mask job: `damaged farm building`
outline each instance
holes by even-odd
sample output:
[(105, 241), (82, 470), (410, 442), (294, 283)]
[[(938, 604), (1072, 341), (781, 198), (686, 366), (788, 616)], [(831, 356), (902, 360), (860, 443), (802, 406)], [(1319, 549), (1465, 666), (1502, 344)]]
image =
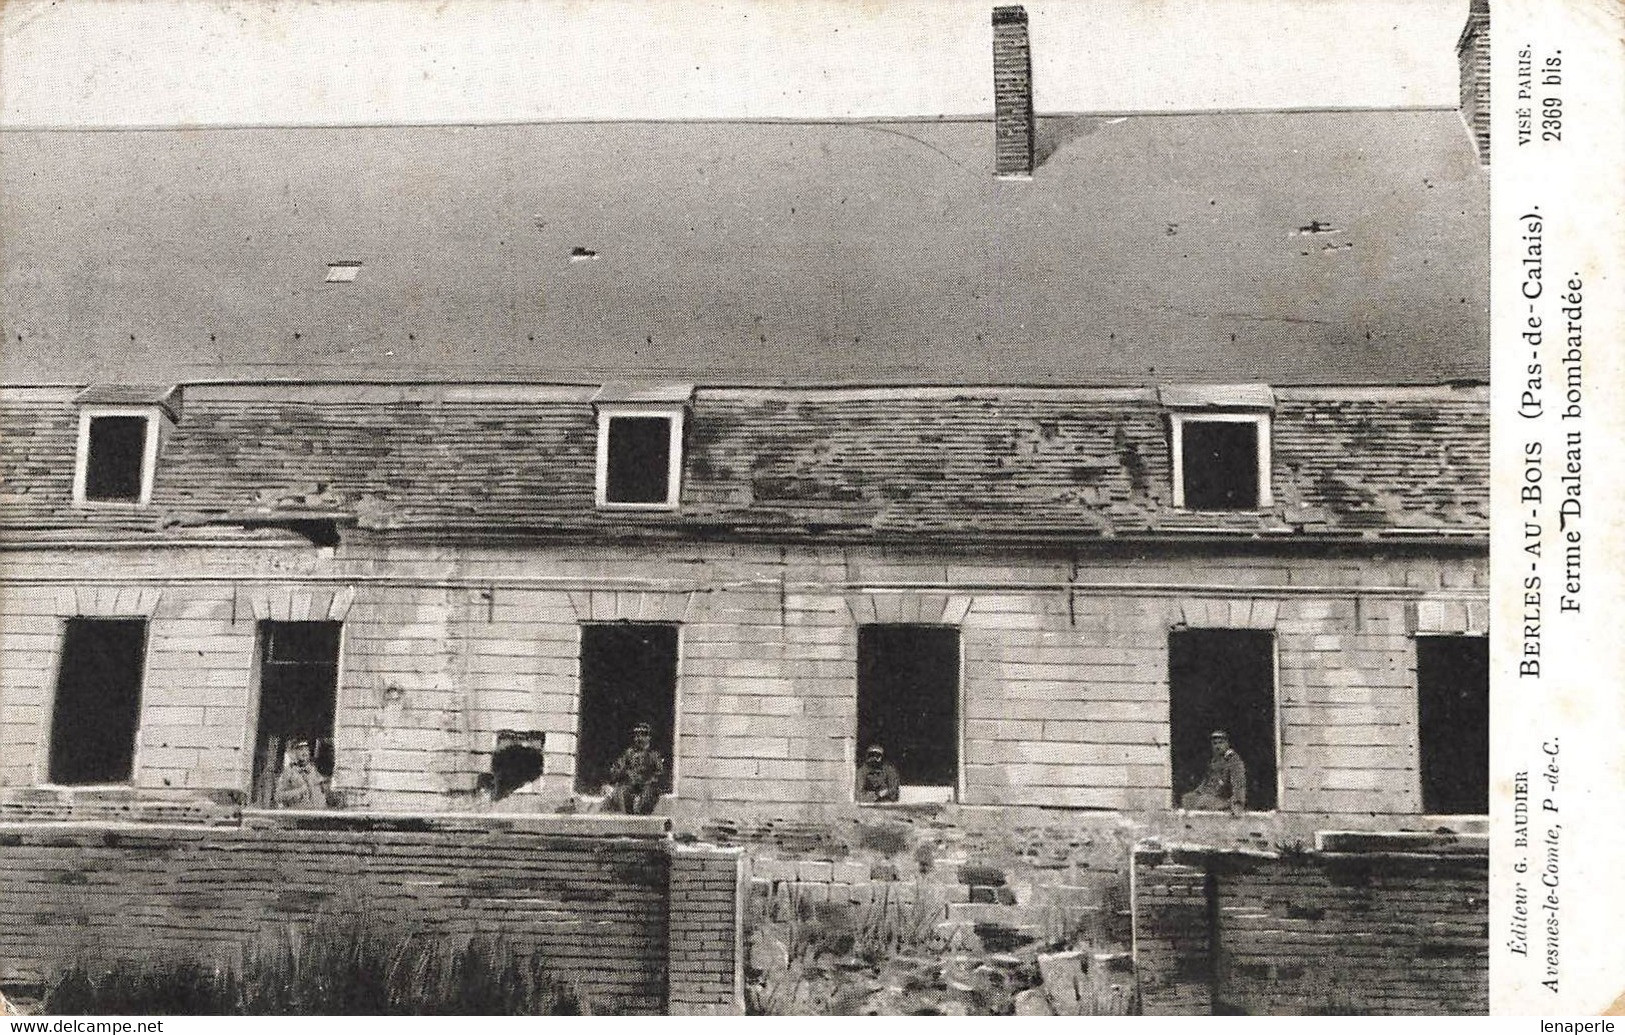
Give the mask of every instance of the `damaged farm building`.
[[(1488, 794), (1488, 93), (1463, 80), (1468, 108), (1035, 115), (1026, 12), (994, 11), (995, 117), (969, 119), (5, 132), (0, 137), (4, 362), (0, 401), (0, 930), (0, 989), (44, 982), (59, 955), (96, 943), (141, 954), (113, 915), (143, 902), (214, 946), (373, 886), (331, 846), (464, 885), (424, 893), (431, 929), (528, 931), (525, 911), (551, 901), (537, 948), (618, 1010), (703, 1012), (1484, 1011), (1488, 989), (1483, 840)], [(208, 859), (250, 846), (270, 861), (185, 893), (130, 859)], [(848, 925), (834, 956), (887, 927), (890, 948), (844, 970), (790, 950), (796, 937)], [(889, 967), (923, 945), (940, 995), (922, 1006)], [(1464, 77), (1478, 74), (1488, 32), (1475, 20), (1462, 35)], [(1365, 936), (1387, 949), (1343, 960), (1335, 943)], [(1380, 904), (1401, 885), (1413, 896), (1409, 916)], [(26, 882), (65, 890), (21, 906)], [(626, 927), (598, 952), (592, 923)], [(643, 904), (594, 920), (604, 898)]]

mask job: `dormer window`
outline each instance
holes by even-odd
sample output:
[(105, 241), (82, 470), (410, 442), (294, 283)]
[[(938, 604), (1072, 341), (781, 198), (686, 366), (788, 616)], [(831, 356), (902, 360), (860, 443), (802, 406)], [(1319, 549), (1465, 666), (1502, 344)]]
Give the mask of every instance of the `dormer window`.
[(75, 502), (82, 504), (147, 504), (150, 500), (158, 443), (156, 408), (85, 409), (81, 414), (75, 485)]
[(1162, 401), (1169, 410), (1174, 505), (1178, 508), (1201, 511), (1254, 511), (1271, 505), (1270, 452), (1272, 393), (1266, 386), (1198, 386), (1161, 389)]
[(607, 453), (604, 474), (604, 504), (675, 505), (673, 486), (676, 480), (673, 464), (678, 448), (675, 438), (678, 417), (670, 416), (629, 415), (607, 416), (604, 433)]
[(687, 400), (693, 389), (677, 388), (631, 390), (606, 386), (595, 399), (598, 417), (596, 504), (603, 509), (675, 509), (680, 504), (683, 428)]
[(150, 503), (160, 441), (165, 425), (179, 418), (181, 398), (180, 388), (133, 385), (100, 385), (84, 390), (75, 401), (81, 406), (73, 487), (75, 505), (145, 505)]

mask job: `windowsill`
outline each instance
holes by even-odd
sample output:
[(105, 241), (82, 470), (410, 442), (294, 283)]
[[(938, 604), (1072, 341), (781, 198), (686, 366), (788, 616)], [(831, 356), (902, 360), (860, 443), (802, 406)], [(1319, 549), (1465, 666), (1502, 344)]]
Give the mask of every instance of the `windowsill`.
[(678, 502), (662, 502), (644, 503), (599, 501), (596, 509), (614, 511), (676, 511), (680, 509)]
[[(595, 792), (591, 793), (576, 792), (572, 791), (570, 797), (574, 799), (578, 806), (588, 806), (597, 807), (602, 805), (611, 796), (608, 794)], [(669, 790), (661, 790), (659, 803), (664, 803), (677, 797)]]
[(956, 789), (951, 786), (905, 786), (900, 789), (900, 797), (898, 801), (853, 802), (863, 808), (887, 808), (955, 804), (957, 800)]
[(74, 501), (74, 507), (82, 509), (109, 509), (132, 510), (151, 507), (150, 501), (143, 501), (138, 499), (128, 500), (97, 500), (83, 499)]
[(1262, 810), (1246, 810), (1239, 812), (1232, 812), (1228, 810), (1206, 810), (1184, 809), (1176, 807), (1170, 810), (1181, 815), (1194, 816), (1210, 816), (1227, 817), (1239, 819), (1246, 818), (1265, 818), (1280, 815), (1280, 809)]

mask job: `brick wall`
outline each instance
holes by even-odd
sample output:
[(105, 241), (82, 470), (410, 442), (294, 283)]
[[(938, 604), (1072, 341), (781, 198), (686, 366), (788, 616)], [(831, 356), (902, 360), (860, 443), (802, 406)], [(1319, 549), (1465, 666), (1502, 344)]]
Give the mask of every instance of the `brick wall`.
[(1002, 176), (1030, 176), (1034, 166), (1034, 127), (1031, 62), (1026, 11), (1018, 5), (994, 8), (992, 19), (996, 142), (996, 172)]
[(324, 617), (344, 621), (334, 781), (354, 807), (439, 811), (467, 807), (501, 728), (546, 732), (545, 777), (510, 802), (517, 811), (549, 811), (570, 796), (574, 773), (580, 623), (591, 621), (669, 621), (681, 623), (675, 807), (713, 815), (752, 805), (818, 810), (849, 803), (855, 750), (857, 627), (870, 621), (958, 624), (963, 646), (961, 801), (968, 804), (1158, 811), (1169, 808), (1167, 638), (1171, 627), (1234, 627), (1272, 630), (1277, 644), (1282, 810), (1300, 813), (1418, 813), (1414, 632), (1483, 632), (1487, 623), (1487, 567), (1481, 555), (1429, 556), (1403, 550), (1347, 557), (1190, 554), (1150, 558), (1046, 552), (950, 553), (893, 549), (694, 545), (682, 547), (442, 548), (356, 544), (329, 556), (307, 546), (14, 552), (3, 558), (7, 581), (0, 625), (0, 788), (33, 788), (44, 781), (57, 656), (65, 617), (144, 615), (152, 624), (132, 790), (142, 795), (240, 795), (248, 789), (252, 742), (256, 621)]
[(1158, 856), (1135, 849), (1131, 900), (1133, 912), (1133, 950), (1142, 1013), (1153, 1015), (1205, 1015), (1213, 1013), (1212, 925), (1209, 911), (1212, 898), (1206, 861), (1201, 855)]
[(1138, 845), (1133, 852), (1133, 905), (1136, 969), (1144, 1013), (1355, 1014), (1470, 1014), (1488, 1011), (1488, 856), (1484, 838), (1420, 834), (1322, 834), (1313, 851), (1264, 853)]
[(663, 820), (625, 817), (479, 818), (408, 818), (355, 814), (250, 812), (238, 827), (14, 823), (0, 824), (0, 982), (46, 982), (55, 968), (78, 953), (105, 960), (181, 956), (230, 957), (255, 933), (324, 916), (360, 914), (434, 938), (499, 937), (518, 950), (538, 952), (557, 976), (576, 981), (599, 1012), (657, 1012), (665, 1007), (669, 977), (674, 1006), (686, 1011), (736, 1011), (737, 853), (700, 847), (681, 850), (674, 858)]
[(670, 895), (668, 934), (670, 949), (668, 1012), (674, 1014), (736, 1014), (744, 1012), (742, 985), (742, 914), (746, 862), (742, 850), (677, 844), (670, 858)]
[(1490, 161), (1490, 95), (1491, 69), (1490, 14), (1487, 0), (1473, 0), (1466, 23), (1458, 40), (1457, 48), (1460, 79), (1460, 111), (1477, 149), (1480, 163), (1487, 166)]

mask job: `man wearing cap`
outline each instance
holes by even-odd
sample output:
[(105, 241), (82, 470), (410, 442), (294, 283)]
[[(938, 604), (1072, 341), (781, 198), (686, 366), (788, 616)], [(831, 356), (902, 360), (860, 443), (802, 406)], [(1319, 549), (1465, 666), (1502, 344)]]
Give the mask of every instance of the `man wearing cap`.
[(283, 765), (278, 777), (274, 793), (274, 804), (280, 808), (307, 809), (322, 809), (328, 806), (326, 782), (316, 768), (310, 742), (303, 739), (294, 739), (289, 741), (285, 749)]
[(870, 745), (866, 751), (864, 759), (858, 766), (855, 791), (856, 800), (861, 803), (896, 802), (900, 796), (900, 781), (896, 768), (885, 761), (882, 746)]
[(632, 729), (633, 742), (612, 764), (609, 775), (610, 788), (604, 804), (605, 811), (647, 815), (652, 813), (661, 795), (665, 771), (665, 764), (662, 755), (651, 747), (651, 726), (645, 722), (639, 722)]
[(1209, 735), (1212, 751), (1206, 772), (1201, 782), (1181, 800), (1180, 807), (1187, 810), (1218, 811), (1228, 810), (1235, 815), (1246, 809), (1246, 776), (1245, 765), (1237, 752), (1232, 748), (1226, 731), (1216, 730)]

